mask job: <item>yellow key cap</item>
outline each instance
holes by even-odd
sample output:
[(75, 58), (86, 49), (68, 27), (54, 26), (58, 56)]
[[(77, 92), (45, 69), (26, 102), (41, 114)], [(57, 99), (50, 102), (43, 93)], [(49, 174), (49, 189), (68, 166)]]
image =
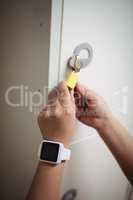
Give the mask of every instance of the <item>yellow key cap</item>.
[(66, 81), (67, 86), (72, 89), (74, 89), (74, 88), (76, 85), (78, 78), (77, 73), (76, 73), (73, 71), (71, 71), (68, 75), (65, 81)]

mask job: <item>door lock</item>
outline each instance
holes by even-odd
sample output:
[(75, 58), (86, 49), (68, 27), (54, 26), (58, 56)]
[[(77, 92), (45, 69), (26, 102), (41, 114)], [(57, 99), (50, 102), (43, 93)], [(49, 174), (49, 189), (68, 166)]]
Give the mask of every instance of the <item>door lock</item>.
[[(81, 69), (87, 67), (90, 62), (91, 62), (93, 55), (93, 51), (91, 46), (87, 43), (83, 43), (79, 45), (74, 49), (73, 54), (69, 59), (68, 62), (68, 66), (71, 71), (70, 72), (66, 80), (66, 83), (68, 87), (72, 89), (74, 88), (76, 84), (78, 79), (77, 74)], [(81, 55), (80, 56), (82, 50), (86, 51), (87, 52), (87, 56), (86, 58), (82, 58)]]
[(73, 71), (78, 72), (80, 71), (81, 67), (79, 56), (75, 55), (73, 55), (69, 60), (68, 66), (69, 66)]

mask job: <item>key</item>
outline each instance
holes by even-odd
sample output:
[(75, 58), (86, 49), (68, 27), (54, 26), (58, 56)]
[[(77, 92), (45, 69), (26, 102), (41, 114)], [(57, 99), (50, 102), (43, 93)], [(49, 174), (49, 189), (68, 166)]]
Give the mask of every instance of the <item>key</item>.
[(67, 77), (65, 81), (66, 81), (67, 88), (68, 86), (70, 89), (74, 89), (76, 85), (78, 78), (78, 76), (76, 72), (74, 71), (70, 71), (70, 72)]
[(79, 72), (81, 67), (81, 65), (80, 61), (79, 56), (74, 55), (69, 59), (69, 63), (67, 64), (69, 64), (69, 68), (70, 68), (76, 72)]
[(68, 64), (70, 71), (66, 79), (66, 83), (67, 85), (70, 89), (74, 89), (74, 88), (76, 85), (78, 78), (77, 72), (81, 71), (80, 70), (80, 61), (78, 56), (73, 55), (69, 60)]

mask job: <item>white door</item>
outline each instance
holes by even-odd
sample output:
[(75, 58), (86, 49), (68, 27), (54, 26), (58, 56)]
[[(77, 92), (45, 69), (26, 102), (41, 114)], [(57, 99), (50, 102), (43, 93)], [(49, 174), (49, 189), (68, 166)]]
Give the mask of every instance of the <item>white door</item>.
[[(56, 32), (60, 33), (60, 38), (57, 38), (56, 42), (59, 41), (58, 50), (57, 55), (59, 59), (56, 63), (58, 66), (58, 77), (60, 80), (64, 78), (65, 74), (67, 60), (71, 56), (74, 49), (77, 45), (83, 42), (88, 42), (92, 46), (94, 55), (90, 66), (81, 71), (79, 77), (79, 81), (83, 84), (94, 90), (104, 97), (110, 106), (114, 113), (131, 132), (133, 128), (132, 120), (133, 114), (132, 106), (133, 94), (131, 88), (132, 84), (133, 64), (133, 38), (133, 1), (129, 0), (65, 0), (63, 1), (59, 0), (57, 1), (53, 1), (53, 10), (59, 8), (58, 19), (56, 14), (55, 19), (57, 19), (58, 25)], [(72, 188), (76, 189), (78, 193), (77, 200), (113, 200), (122, 200), (127, 199), (127, 192), (128, 182), (119, 167), (112, 155), (97, 134), (95, 130), (89, 128), (78, 122), (77, 123), (77, 130), (72, 142), (72, 157), (66, 168), (64, 179), (64, 183), (62, 189), (62, 193)], [(50, 74), (49, 80), (53, 79), (51, 74)]]

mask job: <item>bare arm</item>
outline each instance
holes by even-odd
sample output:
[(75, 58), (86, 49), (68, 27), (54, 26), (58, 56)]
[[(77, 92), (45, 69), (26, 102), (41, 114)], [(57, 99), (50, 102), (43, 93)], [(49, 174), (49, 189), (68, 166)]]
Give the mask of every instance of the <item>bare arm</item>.
[(101, 137), (109, 148), (119, 164), (124, 173), (132, 185), (133, 183), (133, 139), (128, 133), (128, 132), (112, 114), (107, 105), (102, 98), (93, 91), (85, 87), (78, 83), (75, 89), (75, 100), (77, 108), (77, 118), (83, 123), (96, 129)]
[[(72, 92), (70, 92), (64, 82), (61, 82), (56, 89), (52, 90), (49, 95), (48, 99), (48, 103), (46, 107), (41, 111), (38, 117), (38, 121), (41, 132), (43, 137), (53, 141), (55, 141), (63, 143), (66, 148), (69, 148), (69, 144), (74, 132), (75, 126), (75, 107), (74, 98)], [(29, 193), (27, 197), (27, 200), (59, 200), (59, 194), (61, 182), (61, 176), (64, 168), (65, 162), (55, 165), (48, 164), (40, 162), (39, 161), (38, 167), (31, 186)]]
[(55, 165), (55, 166), (43, 163), (39, 163), (35, 176), (28, 195), (27, 200), (54, 200), (59, 200), (59, 196), (61, 180), (62, 170), (63, 172), (64, 164)]
[(118, 162), (121, 168), (125, 174), (132, 185), (133, 185), (133, 138), (129, 135), (127, 131), (115, 118), (111, 117), (102, 128), (98, 129), (99, 134), (102, 138), (111, 151), (114, 156)]

